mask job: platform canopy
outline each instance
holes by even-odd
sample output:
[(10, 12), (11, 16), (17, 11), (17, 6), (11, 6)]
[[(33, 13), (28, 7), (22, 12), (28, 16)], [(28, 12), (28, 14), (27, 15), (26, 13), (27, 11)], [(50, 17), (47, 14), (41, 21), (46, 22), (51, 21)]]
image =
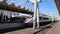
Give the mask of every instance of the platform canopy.
[(55, 1), (59, 14), (60, 16), (60, 0), (55, 0)]
[[(13, 2), (12, 4), (7, 3), (6, 1), (8, 0), (5, 0), (3, 1), (3, 0), (0, 0), (0, 10), (8, 10), (8, 11), (12, 11), (13, 12), (25, 13), (25, 14), (33, 14), (33, 11), (31, 10), (29, 8), (27, 9), (26, 8), (19, 5), (17, 6), (17, 5), (15, 5)], [(2, 1), (2, 2), (1, 2)]]

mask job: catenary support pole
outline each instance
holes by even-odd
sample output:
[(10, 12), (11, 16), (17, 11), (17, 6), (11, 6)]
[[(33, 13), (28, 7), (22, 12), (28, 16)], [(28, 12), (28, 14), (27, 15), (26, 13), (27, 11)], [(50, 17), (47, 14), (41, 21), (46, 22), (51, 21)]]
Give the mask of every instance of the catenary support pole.
[(52, 24), (54, 20), (54, 15), (52, 13)]
[(39, 12), (38, 3), (37, 6), (37, 27), (38, 29), (40, 25), (39, 22)]
[(35, 0), (34, 5), (34, 10), (33, 21), (33, 29), (35, 29), (36, 25), (36, 18), (37, 14), (36, 16), (37, 12), (37, 5), (35, 4), (37, 4)]

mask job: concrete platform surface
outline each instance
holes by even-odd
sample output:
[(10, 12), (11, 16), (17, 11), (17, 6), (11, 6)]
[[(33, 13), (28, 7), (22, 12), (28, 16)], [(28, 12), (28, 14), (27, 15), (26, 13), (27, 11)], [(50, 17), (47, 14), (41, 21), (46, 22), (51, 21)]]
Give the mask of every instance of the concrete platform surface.
[(58, 23), (54, 24), (53, 28), (52, 28), (45, 34), (60, 34), (60, 22), (56, 22)]

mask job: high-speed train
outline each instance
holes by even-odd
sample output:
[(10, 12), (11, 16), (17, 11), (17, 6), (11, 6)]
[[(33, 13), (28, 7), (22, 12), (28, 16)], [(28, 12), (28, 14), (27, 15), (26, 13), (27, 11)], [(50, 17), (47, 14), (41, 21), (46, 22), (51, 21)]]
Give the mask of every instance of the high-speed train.
[[(20, 16), (20, 17), (12, 17), (12, 16), (9, 17), (3, 13), (5, 13), (4, 11), (6, 11), (6, 10), (0, 10), (0, 12), (1, 14), (0, 14), (0, 29), (6, 29), (7, 28), (21, 27), (22, 28), (22, 27), (25, 27), (27, 25), (27, 26), (32, 26), (33, 23), (33, 16), (32, 17), (29, 17), (30, 15), (29, 16), (26, 16), (26, 15), (25, 16)], [(45, 15), (41, 15), (39, 18), (40, 19), (40, 23), (42, 23), (42, 22), (49, 22), (51, 19)], [(2, 12), (3, 11), (3, 12)]]
[[(50, 18), (46, 16), (40, 16), (39, 19), (40, 19), (39, 22), (42, 23), (47, 22), (51, 22), (51, 18)], [(33, 17), (27, 17), (24, 22), (25, 24), (26, 22), (27, 26), (32, 26), (33, 22)]]

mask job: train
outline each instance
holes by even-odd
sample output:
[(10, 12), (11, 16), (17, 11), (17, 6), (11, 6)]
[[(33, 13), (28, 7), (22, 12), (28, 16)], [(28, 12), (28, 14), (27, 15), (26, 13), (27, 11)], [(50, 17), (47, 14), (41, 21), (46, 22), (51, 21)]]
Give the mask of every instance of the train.
[[(11, 17), (11, 15), (9, 19), (8, 16), (0, 14), (0, 30), (13, 28), (25, 28), (25, 26), (26, 26), (23, 22), (25, 18), (21, 17)], [(6, 18), (6, 19), (5, 20), (5, 18)]]
[[(16, 27), (20, 27), (21, 28), (26, 26), (31, 27), (29, 26), (33, 26), (33, 17), (12, 17), (8, 19), (6, 16), (7, 20), (0, 21), (0, 29), (12, 28)], [(47, 22), (51, 21), (51, 19), (47, 17), (40, 16), (39, 19), (40, 19), (40, 23)], [(1, 15), (1, 17), (2, 17), (2, 16)]]
[[(20, 17), (15, 16), (15, 17), (10, 16), (10, 18), (7, 15), (4, 15), (4, 13), (2, 13), (0, 14), (0, 29), (6, 29), (7, 28), (21, 27), (22, 28), (22, 27), (28, 26), (28, 27), (33, 26), (33, 15), (32, 16), (31, 15), (30, 16), (20, 16)], [(41, 16), (39, 16), (39, 19), (40, 19), (40, 23), (47, 22), (51, 21), (52, 19), (51, 17), (48, 17), (48, 15), (41, 15)], [(5, 10), (1, 10), (1, 11), (5, 11)], [(31, 16), (31, 17), (30, 16)]]
[[(49, 22), (53, 22), (50, 20), (52, 20), (51, 16), (50, 18), (46, 16), (40, 16), (39, 19), (40, 19), (39, 21), (40, 23), (44, 23), (47, 22), (45, 23)], [(27, 26), (33, 26), (33, 17), (27, 17), (24, 22), (24, 24), (25, 22)]]

